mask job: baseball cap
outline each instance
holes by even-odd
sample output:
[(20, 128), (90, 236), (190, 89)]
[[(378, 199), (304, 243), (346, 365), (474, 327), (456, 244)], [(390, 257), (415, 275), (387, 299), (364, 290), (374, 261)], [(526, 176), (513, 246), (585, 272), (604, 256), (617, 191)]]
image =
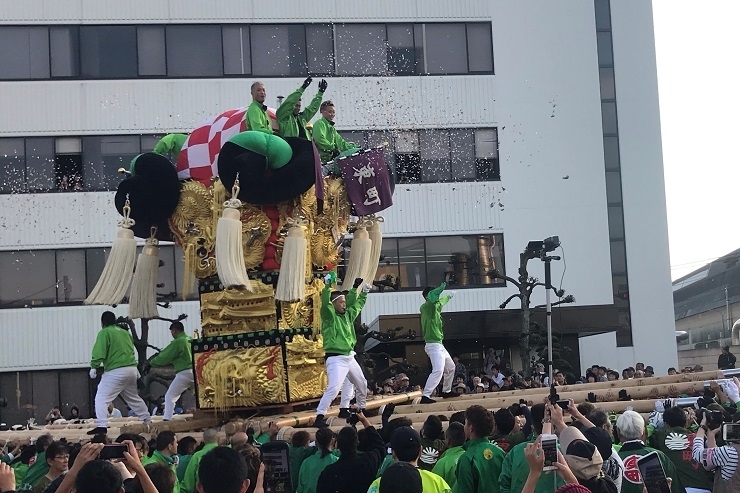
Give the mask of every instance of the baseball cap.
[(421, 475), (420, 471), (412, 465), (406, 462), (397, 462), (388, 467), (382, 474), (379, 487), (379, 493), (396, 493), (400, 491), (407, 493), (422, 493), (423, 491)]
[(596, 446), (587, 440), (581, 431), (571, 426), (569, 426), (561, 432), (560, 437), (561, 448), (564, 452), (565, 459), (568, 465), (579, 480), (587, 480), (600, 476), (603, 460)]
[(599, 427), (592, 427), (582, 431), (585, 438), (596, 447), (603, 460), (610, 457), (612, 454), (612, 440), (607, 431)]
[(390, 438), (390, 448), (397, 451), (399, 450), (418, 449), (421, 447), (421, 438), (418, 432), (409, 426), (402, 426), (393, 431)]

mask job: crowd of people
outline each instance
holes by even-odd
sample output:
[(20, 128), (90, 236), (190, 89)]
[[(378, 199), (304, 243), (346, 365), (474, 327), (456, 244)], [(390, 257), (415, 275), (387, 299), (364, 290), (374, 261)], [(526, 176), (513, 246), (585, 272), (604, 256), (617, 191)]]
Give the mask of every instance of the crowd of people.
[[(659, 400), (648, 418), (630, 409), (618, 415), (604, 412), (588, 402), (561, 404), (545, 401), (529, 406), (524, 401), (492, 412), (477, 404), (449, 416), (429, 414), (417, 432), (408, 416), (394, 416), (394, 404), (383, 408), (380, 427), (373, 426), (362, 411), (356, 408), (356, 419), (336, 432), (326, 427), (317, 430), (313, 438), (306, 430), (294, 430), (288, 445), (291, 490), (300, 493), (379, 493), (388, 492), (429, 493), (552, 493), (642, 493), (644, 485), (636, 464), (640, 458), (652, 453), (659, 459), (666, 478), (662, 491), (697, 493), (735, 491), (740, 487), (740, 436), (722, 436), (723, 423), (740, 421), (740, 381), (736, 379), (711, 382), (698, 406), (680, 407)], [(205, 430), (200, 444), (191, 436), (178, 437), (173, 431), (154, 431), (150, 440), (134, 433), (117, 436), (114, 443), (125, 445), (124, 458), (105, 460), (98, 456), (112, 441), (104, 434), (95, 435), (85, 444), (54, 441), (50, 435), (41, 436), (32, 444), (10, 444), (0, 459), (0, 492), (31, 491), (38, 493), (117, 493), (122, 492), (171, 493), (240, 493), (265, 491), (265, 471), (259, 449), (271, 441), (277, 441), (278, 427), (271, 423), (265, 431), (249, 423), (248, 429), (226, 436), (215, 429)], [(546, 465), (545, 442), (553, 434), (557, 436), (557, 459)], [(268, 478), (275, 469), (267, 467)]]

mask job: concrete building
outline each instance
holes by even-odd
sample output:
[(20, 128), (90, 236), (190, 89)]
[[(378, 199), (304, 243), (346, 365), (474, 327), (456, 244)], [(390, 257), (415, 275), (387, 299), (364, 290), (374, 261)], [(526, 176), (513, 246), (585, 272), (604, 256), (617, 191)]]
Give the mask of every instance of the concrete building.
[[(453, 352), (515, 347), (519, 331), (515, 313), (497, 309), (515, 290), (485, 275), (493, 266), (516, 278), (520, 253), (529, 241), (559, 235), (563, 260), (553, 263), (553, 282), (575, 296), (578, 303), (554, 310), (554, 326), (572, 352), (573, 367), (600, 363), (620, 370), (640, 360), (662, 369), (676, 364), (651, 3), (638, 0), (516, 1), (493, 0), (381, 2), (210, 2), (75, 0), (38, 0), (6, 4), (0, 31), (0, 69), (0, 331), (0, 394), (10, 398), (13, 420), (25, 416), (22, 405), (35, 405), (39, 416), (54, 404), (86, 406), (86, 392), (67, 390), (71, 378), (84, 379), (101, 308), (80, 306), (98, 277), (115, 233), (116, 211), (111, 203), (121, 167), (167, 132), (188, 131), (208, 116), (247, 104), (252, 80), (264, 81), (270, 103), (294, 90), (309, 73), (330, 83), (326, 96), (337, 104), (337, 127), (351, 140), (366, 146), (388, 143), (388, 158), (398, 178), (393, 207), (385, 215), (382, 275), (398, 279), (401, 289), (372, 294), (362, 317), (367, 324), (384, 330), (398, 316), (406, 326), (414, 323), (424, 286), (447, 279), (459, 295), (445, 308)], [(162, 246), (161, 293), (176, 292), (183, 274), (176, 246)], [(172, 302), (164, 317), (188, 312), (187, 330), (197, 328), (198, 302)], [(167, 344), (166, 323), (153, 322), (152, 344)], [(530, 261), (529, 275), (543, 279), (542, 263)], [(423, 349), (418, 344), (405, 356), (424, 362)], [(545, 303), (541, 287), (533, 294), (533, 305)]]
[(736, 250), (680, 278), (673, 282), (673, 292), (676, 330), (684, 333), (678, 343), (678, 357), (681, 367), (693, 367), (699, 363), (706, 370), (717, 370), (718, 359), (722, 347), (731, 346), (731, 352), (737, 356), (740, 344), (740, 323), (737, 319), (740, 308), (740, 250)]

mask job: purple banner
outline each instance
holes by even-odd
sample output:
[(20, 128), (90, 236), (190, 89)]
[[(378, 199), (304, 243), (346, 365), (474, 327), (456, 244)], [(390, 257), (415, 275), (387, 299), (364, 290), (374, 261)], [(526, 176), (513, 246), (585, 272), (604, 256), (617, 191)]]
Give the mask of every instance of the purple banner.
[(345, 158), (341, 158), (335, 161), (339, 168), (346, 186), (348, 197), (354, 207), (356, 215), (363, 216), (378, 213), (392, 205), (392, 195), (388, 168), (385, 162), (382, 149), (371, 149)]

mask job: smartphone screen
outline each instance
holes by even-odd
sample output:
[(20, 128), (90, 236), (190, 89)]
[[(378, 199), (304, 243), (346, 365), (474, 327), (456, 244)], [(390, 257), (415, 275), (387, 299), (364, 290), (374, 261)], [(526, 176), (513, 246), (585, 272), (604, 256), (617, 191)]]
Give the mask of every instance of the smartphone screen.
[(550, 470), (554, 468), (553, 464), (558, 461), (557, 448), (557, 439), (555, 435), (547, 435), (543, 434), (542, 437), (541, 444), (544, 455), (544, 465), (546, 470)]
[(656, 453), (651, 453), (644, 456), (637, 461), (637, 465), (645, 487), (648, 493), (670, 493), (670, 489), (667, 481), (665, 472), (661, 463), (659, 457)]
[(262, 461), (265, 465), (264, 478), (264, 489), (266, 493), (292, 493), (292, 488), (289, 467), (289, 450), (286, 442), (271, 442), (279, 446), (275, 447), (262, 445), (261, 449)]
[(724, 441), (730, 443), (736, 443), (740, 442), (740, 423), (724, 423), (722, 432)]
[(99, 455), (99, 459), (103, 460), (118, 459), (125, 459), (124, 452), (128, 450), (127, 445), (123, 444), (110, 444), (104, 446)]

